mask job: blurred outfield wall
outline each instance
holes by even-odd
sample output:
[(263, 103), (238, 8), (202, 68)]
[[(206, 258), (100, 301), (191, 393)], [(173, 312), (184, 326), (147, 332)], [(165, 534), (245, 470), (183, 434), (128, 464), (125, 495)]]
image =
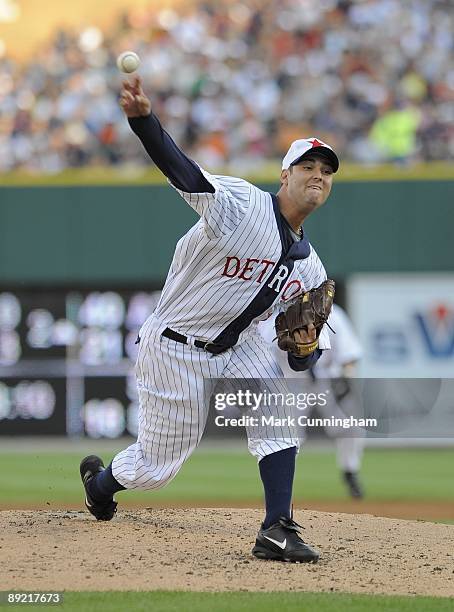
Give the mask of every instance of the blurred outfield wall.
[[(156, 303), (157, 295), (151, 290), (161, 288), (177, 241), (198, 217), (168, 185), (143, 177), (127, 184), (115, 170), (108, 185), (109, 170), (102, 170), (102, 185), (64, 184), (64, 177), (55, 177), (53, 186), (41, 183), (43, 176), (27, 186), (20, 180), (4, 179), (0, 191), (0, 435), (65, 435), (114, 438), (137, 433), (137, 397), (132, 373), (138, 329)], [(439, 179), (411, 178), (402, 170), (403, 180), (369, 178), (365, 168), (354, 181), (338, 176), (329, 202), (308, 221), (306, 231), (329, 272), (338, 282), (338, 302), (347, 304), (364, 349), (363, 372), (384, 376), (441, 376), (454, 371), (454, 306), (452, 292), (454, 273), (454, 244), (451, 236), (454, 223), (454, 180), (450, 175)], [(252, 181), (275, 193), (278, 184)], [(96, 178), (90, 168), (88, 182)], [(394, 286), (391, 309), (390, 293)]]
[[(106, 186), (0, 186), (0, 285), (20, 285), (24, 283), (62, 285), (87, 283), (101, 286), (112, 282), (153, 285), (160, 285), (164, 279), (177, 241), (197, 219), (196, 215), (167, 184), (122, 185)], [(454, 180), (443, 180), (367, 181), (343, 181), (336, 183), (328, 203), (306, 222), (306, 231), (331, 276), (341, 280), (356, 272), (422, 272), (454, 270), (454, 241), (451, 234), (454, 223)], [(277, 184), (261, 184), (262, 188), (275, 192)]]

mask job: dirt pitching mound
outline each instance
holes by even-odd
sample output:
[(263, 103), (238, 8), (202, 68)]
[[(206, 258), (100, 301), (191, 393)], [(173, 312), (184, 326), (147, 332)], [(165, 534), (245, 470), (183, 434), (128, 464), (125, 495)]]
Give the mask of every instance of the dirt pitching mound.
[(0, 511), (1, 584), (4, 590), (134, 590), (175, 589), (205, 591), (311, 591), (454, 596), (454, 526), (360, 515), (305, 511), (297, 512), (295, 519), (304, 526), (303, 537), (322, 553), (318, 565), (294, 564), (258, 560), (252, 557), (251, 550), (262, 515), (260, 510), (238, 509), (154, 509), (119, 511), (113, 522), (100, 523), (83, 511)]

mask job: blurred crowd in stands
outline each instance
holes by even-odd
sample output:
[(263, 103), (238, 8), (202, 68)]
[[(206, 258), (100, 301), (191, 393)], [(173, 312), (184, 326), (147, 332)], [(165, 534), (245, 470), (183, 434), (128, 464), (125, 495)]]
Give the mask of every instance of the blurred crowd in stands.
[(131, 133), (117, 102), (122, 78), (114, 62), (121, 51), (134, 49), (142, 59), (140, 73), (161, 122), (188, 154), (208, 168), (252, 170), (266, 160), (282, 157), (293, 138), (316, 135), (334, 145), (344, 160), (370, 164), (386, 161), (407, 164), (416, 161), (452, 159), (454, 152), (454, 14), (452, 0), (249, 0), (241, 2), (220, 0), (186, 4), (178, 10), (128, 10), (107, 33), (94, 26), (78, 31), (61, 31), (24, 66), (9, 59), (7, 53), (0, 59), (0, 170), (20, 169), (52, 173), (71, 167), (110, 165), (145, 165), (148, 160)]

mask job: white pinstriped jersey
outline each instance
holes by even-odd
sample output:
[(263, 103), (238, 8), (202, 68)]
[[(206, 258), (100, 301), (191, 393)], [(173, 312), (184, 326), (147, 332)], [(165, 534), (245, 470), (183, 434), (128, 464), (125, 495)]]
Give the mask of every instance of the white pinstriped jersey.
[[(277, 197), (238, 178), (211, 175), (200, 169), (215, 192), (191, 193), (177, 190), (201, 218), (178, 243), (163, 291), (155, 311), (140, 328), (136, 372), (139, 400), (137, 441), (116, 455), (112, 463), (112, 474), (126, 488), (158, 489), (171, 480), (200, 442), (208, 416), (210, 397), (217, 387), (217, 380), (228, 381), (228, 389), (243, 388), (245, 379), (260, 380), (260, 390), (267, 390), (278, 397), (287, 389), (280, 369), (267, 346), (258, 335), (257, 323), (297, 295), (322, 283), (326, 276), (325, 270), (306, 237), (298, 240), (281, 214)], [(178, 185), (206, 185), (194, 168), (194, 162), (185, 157), (162, 128), (156, 117), (131, 119), (131, 124), (155, 163)], [(259, 460), (284, 449), (300, 446), (293, 423), (286, 423), (287, 406), (272, 405), (262, 401), (255, 414), (277, 418), (276, 422), (257, 427), (246, 424), (249, 451)], [(322, 329), (320, 348), (329, 348), (328, 335), (324, 341)], [(209, 340), (209, 347), (199, 345), (194, 339)], [(187, 337), (182, 339), (170, 332), (178, 332)], [(174, 163), (178, 169), (175, 173), (168, 167)]]
[[(290, 246), (284, 247), (283, 222), (274, 196), (239, 178), (212, 175), (202, 170), (205, 176), (215, 189), (214, 193), (187, 193), (176, 189), (186, 201), (200, 216), (200, 220), (179, 240), (163, 291), (155, 315), (172, 329), (189, 336), (214, 340), (227, 328), (236, 328), (228, 333), (229, 344), (233, 345), (239, 336), (253, 323), (268, 316), (272, 311), (301, 293), (319, 285), (326, 279), (326, 272), (314, 249), (306, 241), (297, 248), (295, 244), (290, 257), (283, 256)], [(329, 349), (329, 343), (322, 338), (320, 347)], [(301, 259), (301, 248), (307, 249)]]

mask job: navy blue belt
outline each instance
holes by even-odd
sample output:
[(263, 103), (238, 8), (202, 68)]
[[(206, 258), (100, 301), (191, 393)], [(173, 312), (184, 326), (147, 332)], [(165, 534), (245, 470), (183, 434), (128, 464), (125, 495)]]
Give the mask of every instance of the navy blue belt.
[[(225, 351), (232, 347), (227, 347), (207, 341), (196, 340), (192, 343), (198, 348), (203, 349), (211, 353), (217, 355)], [(188, 338), (185, 336), (169, 328), (167, 328), (162, 332), (162, 336), (170, 339), (180, 343), (188, 345)]]

